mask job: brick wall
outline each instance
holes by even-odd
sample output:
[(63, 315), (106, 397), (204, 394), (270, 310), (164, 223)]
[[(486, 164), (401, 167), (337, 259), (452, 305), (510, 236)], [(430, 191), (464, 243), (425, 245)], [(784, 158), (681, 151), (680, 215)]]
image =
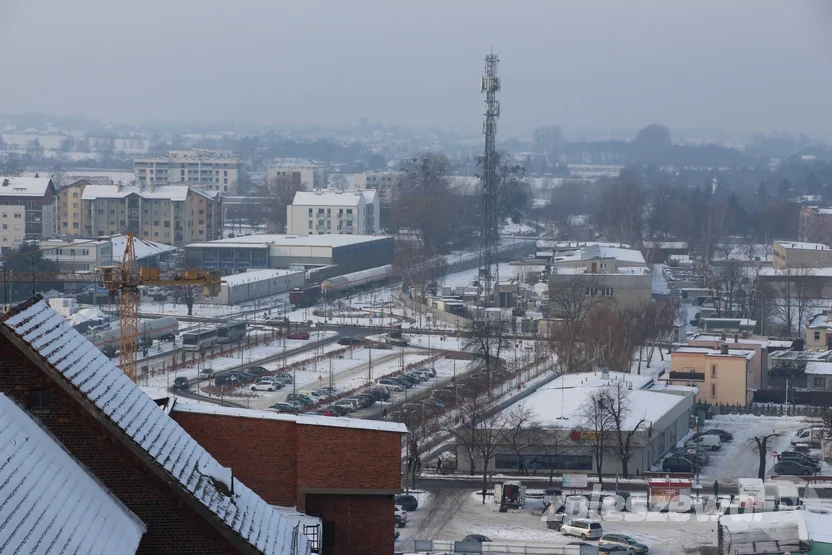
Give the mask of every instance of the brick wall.
[(155, 475), (74, 400), (54, 383), (38, 368), (16, 350), (4, 337), (0, 336), (0, 389), (24, 407), (28, 406), (29, 395), (32, 390), (44, 389), (49, 391), (51, 398), (49, 410), (33, 413), (49, 431), (123, 503), (147, 525), (147, 530), (137, 552), (157, 555), (169, 553), (184, 554), (209, 554), (236, 553), (233, 547), (198, 514), (184, 503), (174, 491)]
[(307, 512), (323, 515), (325, 522), (334, 522), (334, 535), (331, 548), (324, 548), (322, 555), (354, 555), (389, 554), (394, 552), (395, 513), (393, 496), (362, 496), (319, 494), (310, 494), (306, 496)]
[(223, 465), (230, 468), (239, 479), (269, 503), (294, 507), (297, 503), (296, 486), (297, 480), (296, 431), (297, 426), (292, 422), (180, 412), (174, 410), (171, 415), (180, 425)]

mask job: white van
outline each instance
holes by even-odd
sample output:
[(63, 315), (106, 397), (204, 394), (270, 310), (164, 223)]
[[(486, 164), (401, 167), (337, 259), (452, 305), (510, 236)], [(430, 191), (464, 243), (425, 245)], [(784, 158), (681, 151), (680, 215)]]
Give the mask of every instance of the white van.
[(686, 443), (686, 446), (698, 446), (704, 449), (715, 451), (721, 449), (721, 445), (722, 445), (720, 437), (715, 435), (704, 435)]

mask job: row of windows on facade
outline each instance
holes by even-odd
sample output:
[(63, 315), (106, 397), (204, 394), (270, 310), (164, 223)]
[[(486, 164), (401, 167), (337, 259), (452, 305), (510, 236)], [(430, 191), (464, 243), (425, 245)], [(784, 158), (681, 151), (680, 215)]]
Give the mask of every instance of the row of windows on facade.
[[(353, 228), (352, 221), (348, 221), (346, 222), (339, 222), (337, 228), (338, 230), (342, 230), (342, 229), (351, 231)], [(311, 230), (313, 229), (313, 220), (308, 220), (308, 229)], [(325, 228), (327, 229), (331, 229), (331, 220), (327, 220)], [(324, 227), (322, 224), (320, 227), (322, 230)]]
[(585, 292), (586, 296), (614, 296), (614, 288), (610, 287), (605, 288), (587, 287)]
[[(324, 209), (326, 214), (327, 217), (331, 216), (332, 209), (326, 208), (328, 209), (318, 208), (317, 211), (318, 217), (321, 217), (324, 213)], [(346, 209), (340, 208), (337, 215), (341, 216), (344, 214), (344, 210), (346, 210), (346, 214), (351, 216), (354, 211), (350, 208)], [(308, 217), (312, 218), (314, 213), (313, 212), (314, 208), (308, 208)]]
[(521, 457), (516, 454), (499, 454), (495, 456), (495, 468), (502, 469), (550, 470), (582, 470), (591, 471), (593, 466), (591, 455), (556, 455), (534, 454), (525, 454)]
[[(210, 179), (206, 180), (195, 177), (180, 180), (183, 182), (196, 183), (211, 183)], [(139, 176), (139, 180), (144, 183), (146, 180), (144, 176)], [(223, 184), (226, 185), (228, 184), (228, 178), (223, 178)], [(214, 181), (215, 185), (220, 183), (220, 178), (216, 178)], [(152, 184), (156, 181), (152, 176), (149, 180)], [(159, 181), (163, 181), (160, 178)]]
[(29, 200), (31, 201), (13, 200), (6, 200), (4, 201), (0, 200), (0, 205), (7, 206), (24, 206), (28, 209), (40, 209), (41, 207), (39, 201)]

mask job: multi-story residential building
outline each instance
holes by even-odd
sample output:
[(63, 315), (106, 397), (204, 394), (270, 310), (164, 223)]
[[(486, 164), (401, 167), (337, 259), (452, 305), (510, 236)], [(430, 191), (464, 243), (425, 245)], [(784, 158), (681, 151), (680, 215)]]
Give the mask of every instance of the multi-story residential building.
[(85, 187), (91, 183), (87, 180), (78, 180), (61, 188), (58, 192), (58, 205), (56, 217), (57, 223), (57, 233), (60, 235), (77, 236), (82, 236), (85, 229), (82, 206), (82, 195)]
[[(637, 306), (650, 301), (652, 288), (652, 277), (642, 254), (636, 250), (595, 244), (591, 244), (574, 251), (560, 254), (552, 258), (549, 285), (550, 299), (554, 299), (560, 289), (580, 286), (588, 297), (600, 297), (605, 302), (614, 303), (618, 308), (625, 309)], [(559, 317), (557, 306), (550, 301), (552, 316)]]
[(830, 236), (832, 236), (832, 208), (822, 208), (815, 206), (803, 206), (800, 211), (799, 220), (799, 236), (802, 241), (828, 241)]
[(827, 245), (820, 243), (794, 242), (788, 241), (775, 241), (773, 248), (773, 268), (781, 270), (790, 268), (794, 269), (801, 268), (817, 268), (832, 267), (832, 249)]
[(222, 238), (223, 222), (223, 197), (217, 192), (201, 191), (194, 188), (192, 202), (192, 217), (194, 224), (192, 238), (195, 241), (209, 241)]
[(109, 236), (129, 232), (141, 239), (146, 239), (170, 245), (180, 246), (192, 242), (194, 227), (192, 205), (194, 194), (190, 187), (180, 186), (143, 187), (112, 185), (87, 185), (84, 189), (82, 196), (83, 215), (85, 228), (83, 233), (89, 237)]
[(328, 185), (328, 171), (326, 166), (316, 165), (309, 161), (297, 160), (277, 164), (267, 169), (267, 179), (270, 184), (279, 178), (289, 178), (294, 185), (300, 185), (306, 191), (311, 191), (317, 189), (326, 189)]
[(372, 189), (377, 191), (379, 199), (382, 204), (387, 204), (391, 203), (400, 179), (404, 176), (403, 172), (364, 172), (366, 173), (355, 174), (353, 178), (353, 185), (357, 188), (363, 190)]
[(68, 239), (53, 239), (39, 242), (44, 257), (52, 260), (58, 263), (59, 271), (82, 272), (92, 271), (99, 267), (113, 264), (113, 245), (109, 239), (88, 240)]
[(54, 237), (56, 233), (56, 205), (57, 191), (50, 177), (40, 178), (36, 173), (36, 177), (0, 177), (0, 252), (5, 252), (27, 240), (36, 240)]
[(745, 405), (751, 402), (755, 388), (754, 367), (754, 360), (757, 355), (756, 350), (744, 349), (732, 349), (728, 344), (722, 343), (719, 348), (682, 346), (675, 350), (671, 356), (671, 370), (663, 379), (670, 384), (681, 385), (696, 385), (699, 389), (697, 402), (716, 404), (736, 404)]
[(312, 192), (301, 191), (296, 193), (292, 204), (287, 207), (287, 233), (298, 235), (340, 234), (372, 235), (378, 231), (379, 204), (374, 190), (347, 192), (339, 190), (333, 191), (316, 190)]
[(237, 185), (241, 164), (232, 151), (222, 150), (171, 150), (167, 157), (135, 159), (134, 164), (134, 175), (138, 184), (148, 186), (162, 186), (172, 184), (186, 185), (193, 188), (232, 194), (237, 193)]
[(832, 350), (832, 320), (829, 319), (832, 317), (832, 308), (825, 312), (814, 315), (807, 325), (805, 333), (805, 346), (807, 350), (823, 351)]

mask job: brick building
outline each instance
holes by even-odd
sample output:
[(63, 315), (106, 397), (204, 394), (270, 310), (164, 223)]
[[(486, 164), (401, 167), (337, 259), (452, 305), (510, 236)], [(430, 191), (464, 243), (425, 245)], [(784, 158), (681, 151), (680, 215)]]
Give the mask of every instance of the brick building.
[(392, 553), (394, 549), (394, 494), (401, 490), (401, 434), (407, 430), (402, 424), (357, 419), (285, 415), (261, 411), (211, 406), (174, 400), (169, 408), (169, 414), (222, 464), (234, 469), (234, 473), (270, 504), (294, 506), (311, 515), (319, 516), (323, 522), (323, 554), (352, 555), (372, 553)]
[[(145, 529), (135, 553), (219, 554), (230, 553), (297, 555), (309, 553), (310, 544), (298, 528), (238, 479), (233, 470), (224, 467), (203, 447), (116, 366), (69, 325), (38, 296), (0, 317), (0, 391), (42, 426), (93, 477), (135, 517)], [(18, 520), (0, 527), (0, 545), (14, 533)]]

